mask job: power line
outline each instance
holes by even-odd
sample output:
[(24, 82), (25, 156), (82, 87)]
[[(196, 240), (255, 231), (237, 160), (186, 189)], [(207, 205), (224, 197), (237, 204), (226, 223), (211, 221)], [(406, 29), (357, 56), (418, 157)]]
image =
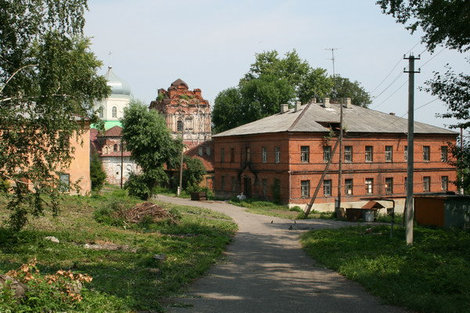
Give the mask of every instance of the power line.
[(389, 88), (401, 77), (402, 77), (402, 73), (400, 72), (387, 87), (383, 90), (376, 96), (373, 98), (377, 99), (379, 97)]
[(445, 48), (441, 49), (438, 53), (434, 54), (431, 58), (422, 65), (421, 68), (423, 67), (430, 62), (437, 56), (445, 50)]
[(408, 81), (407, 79), (402, 85), (401, 84), (399, 88), (398, 88), (384, 100), (379, 104), (374, 107), (374, 109), (376, 109), (386, 102), (388, 100), (404, 86)]
[[(383, 80), (370, 92), (372, 93), (380, 87), (385, 81), (393, 72), (396, 68), (402, 61), (402, 58), (400, 58)], [(405, 53), (406, 54), (410, 53), (414, 48), (420, 44), (420, 41), (418, 41), (414, 46)]]

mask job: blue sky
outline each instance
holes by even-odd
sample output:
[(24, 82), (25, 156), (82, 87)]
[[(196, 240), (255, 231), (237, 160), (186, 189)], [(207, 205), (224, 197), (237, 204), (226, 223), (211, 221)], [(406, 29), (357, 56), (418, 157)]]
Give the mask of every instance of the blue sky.
[[(421, 73), (416, 75), (416, 87), (423, 86), (435, 70), (443, 70), (445, 64), (449, 63), (459, 71), (469, 71), (469, 63), (465, 62), (464, 55), (438, 47), (431, 56), (420, 42), (419, 34), (411, 35), (390, 16), (384, 15), (373, 0), (293, 0), (289, 1), (257, 0), (189, 0), (171, 1), (149, 0), (91, 0), (87, 14), (86, 35), (92, 38), (92, 50), (104, 63), (102, 74), (110, 64), (115, 73), (130, 84), (134, 96), (146, 103), (156, 98), (158, 88), (168, 88), (174, 80), (181, 78), (189, 85), (190, 89), (199, 88), (212, 105), (215, 98), (220, 91), (237, 85), (239, 80), (255, 60), (255, 54), (274, 49), (283, 54), (294, 49), (314, 67), (322, 67), (332, 72), (331, 52), (325, 48), (335, 48), (335, 73), (358, 81), (374, 96), (371, 108), (407, 117), (407, 74), (402, 73), (408, 62), (402, 58), (405, 53), (421, 54), (421, 60), (416, 62), (416, 67), (421, 69)], [(427, 93), (416, 90), (415, 107), (424, 106), (415, 112), (415, 119), (438, 126), (445, 126), (451, 122), (434, 117), (436, 113), (446, 112), (445, 105)]]

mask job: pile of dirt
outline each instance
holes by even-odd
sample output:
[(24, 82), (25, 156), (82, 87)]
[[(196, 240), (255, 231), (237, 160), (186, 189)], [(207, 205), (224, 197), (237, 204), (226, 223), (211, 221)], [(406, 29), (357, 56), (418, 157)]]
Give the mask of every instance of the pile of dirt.
[(119, 212), (120, 217), (124, 219), (130, 223), (140, 223), (145, 218), (151, 218), (155, 222), (156, 222), (168, 219), (176, 222), (174, 216), (165, 209), (153, 203), (149, 202), (144, 202), (136, 205), (133, 208)]

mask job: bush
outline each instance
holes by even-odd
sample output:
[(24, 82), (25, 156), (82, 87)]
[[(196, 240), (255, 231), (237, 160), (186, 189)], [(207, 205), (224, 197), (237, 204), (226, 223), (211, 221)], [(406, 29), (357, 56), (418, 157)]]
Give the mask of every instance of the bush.
[(97, 191), (101, 190), (103, 186), (106, 179), (106, 174), (103, 169), (102, 167), (102, 163), (97, 153), (96, 152), (92, 152), (91, 156), (90, 165), (90, 172), (91, 186), (93, 191)]
[(124, 186), (125, 189), (128, 190), (129, 195), (137, 197), (143, 200), (146, 200), (152, 195), (152, 191), (149, 187), (147, 179), (143, 175), (139, 175), (132, 173), (129, 177)]

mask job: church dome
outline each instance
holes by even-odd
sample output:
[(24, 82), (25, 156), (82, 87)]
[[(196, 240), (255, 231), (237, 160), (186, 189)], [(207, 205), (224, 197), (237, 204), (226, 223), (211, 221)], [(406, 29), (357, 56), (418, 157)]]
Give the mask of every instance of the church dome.
[(111, 87), (111, 94), (114, 95), (129, 95), (131, 94), (131, 90), (129, 84), (117, 76), (116, 76), (112, 70), (112, 67), (108, 67), (108, 70), (105, 76), (105, 77), (107, 81), (107, 85)]

